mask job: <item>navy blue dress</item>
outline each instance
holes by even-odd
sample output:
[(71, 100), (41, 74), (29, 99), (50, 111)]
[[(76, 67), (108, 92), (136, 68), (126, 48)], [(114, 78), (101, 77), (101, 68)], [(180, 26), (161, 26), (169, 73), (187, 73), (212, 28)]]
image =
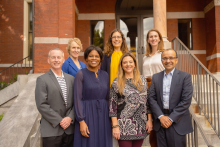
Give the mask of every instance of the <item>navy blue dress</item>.
[[(75, 122), (74, 143), (74, 147), (112, 147), (112, 133), (111, 124), (109, 116), (109, 108), (108, 104), (109, 94), (109, 77), (106, 71), (98, 70), (98, 77), (97, 79), (95, 73), (85, 68), (77, 72), (74, 82), (74, 107), (76, 120)], [(79, 122), (84, 120), (88, 127), (90, 133), (88, 138), (81, 135)]]

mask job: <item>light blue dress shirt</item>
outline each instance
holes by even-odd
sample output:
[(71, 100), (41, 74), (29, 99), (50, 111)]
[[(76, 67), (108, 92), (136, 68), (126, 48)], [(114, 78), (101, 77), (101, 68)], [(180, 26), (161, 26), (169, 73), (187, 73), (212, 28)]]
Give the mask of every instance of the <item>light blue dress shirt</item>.
[(163, 85), (163, 108), (165, 109), (169, 109), (169, 100), (170, 92), (171, 84), (173, 73), (175, 69), (175, 67), (169, 74), (168, 72), (168, 76), (164, 70)]
[[(170, 91), (172, 78), (175, 68), (169, 73), (168, 72), (168, 76), (164, 70), (163, 85), (163, 109), (169, 109), (169, 101)], [(158, 118), (160, 119), (161, 116), (164, 116), (162, 115), (161, 114)], [(169, 118), (171, 121), (173, 120)]]

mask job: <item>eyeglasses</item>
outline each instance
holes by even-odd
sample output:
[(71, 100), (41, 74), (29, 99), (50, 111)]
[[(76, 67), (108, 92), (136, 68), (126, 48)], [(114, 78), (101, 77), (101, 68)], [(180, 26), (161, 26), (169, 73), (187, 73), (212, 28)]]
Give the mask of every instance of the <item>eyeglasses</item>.
[(123, 37), (121, 36), (113, 36), (115, 37), (110, 37), (115, 40), (117, 37), (117, 39), (121, 39)]
[(49, 57), (53, 60), (57, 59), (60, 60), (63, 58), (60, 56), (54, 57), (56, 56), (54, 56)]
[(169, 61), (171, 61), (177, 58), (178, 57), (171, 57), (169, 58), (163, 58), (160, 60), (165, 61), (171, 60)]

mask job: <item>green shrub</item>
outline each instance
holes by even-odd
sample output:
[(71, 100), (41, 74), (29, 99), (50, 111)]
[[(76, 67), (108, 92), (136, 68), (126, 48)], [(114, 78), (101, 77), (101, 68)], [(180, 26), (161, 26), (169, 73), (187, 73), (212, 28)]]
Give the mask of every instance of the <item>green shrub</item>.
[(1, 121), (3, 117), (3, 112), (0, 116), (0, 121)]

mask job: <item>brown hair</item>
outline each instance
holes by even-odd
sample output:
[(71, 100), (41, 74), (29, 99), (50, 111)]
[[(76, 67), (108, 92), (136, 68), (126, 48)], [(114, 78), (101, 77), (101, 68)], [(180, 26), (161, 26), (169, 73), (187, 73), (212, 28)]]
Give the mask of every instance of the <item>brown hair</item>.
[(81, 42), (79, 38), (71, 38), (70, 40), (69, 38), (68, 45), (66, 48), (67, 51), (70, 55), (70, 51), (71, 45), (73, 41), (77, 43), (80, 47), (81, 52), (83, 48), (82, 49), (82, 45)]
[(135, 64), (135, 67), (133, 71), (133, 76), (134, 76), (132, 80), (131, 79), (132, 84), (134, 84), (140, 92), (141, 91), (143, 90), (143, 86), (142, 81), (140, 77), (140, 73), (138, 67), (137, 61), (135, 57), (132, 53), (128, 52), (124, 54), (123, 54), (120, 60), (118, 68), (118, 81), (117, 81), (119, 93), (122, 95), (124, 94), (123, 92), (126, 82), (125, 74), (123, 69), (122, 66), (123, 59), (128, 56), (130, 56), (133, 60)]
[(160, 42), (158, 44), (158, 49), (156, 49), (160, 52), (162, 52), (166, 49), (164, 49), (164, 44), (163, 39), (161, 34), (157, 29), (153, 28), (154, 29), (149, 30), (149, 32), (148, 32), (146, 40), (147, 42), (146, 50), (146, 54), (145, 55), (147, 56), (152, 53), (152, 48), (150, 44), (148, 42), (150, 32), (154, 31), (157, 32), (160, 39)]
[(114, 29), (110, 34), (107, 41), (104, 49), (104, 53), (109, 57), (113, 52), (114, 51), (114, 47), (112, 43), (112, 37), (113, 33), (118, 32), (120, 33), (122, 37), (122, 41), (121, 50), (123, 53), (129, 52), (128, 49), (124, 35), (121, 31), (120, 29)]

